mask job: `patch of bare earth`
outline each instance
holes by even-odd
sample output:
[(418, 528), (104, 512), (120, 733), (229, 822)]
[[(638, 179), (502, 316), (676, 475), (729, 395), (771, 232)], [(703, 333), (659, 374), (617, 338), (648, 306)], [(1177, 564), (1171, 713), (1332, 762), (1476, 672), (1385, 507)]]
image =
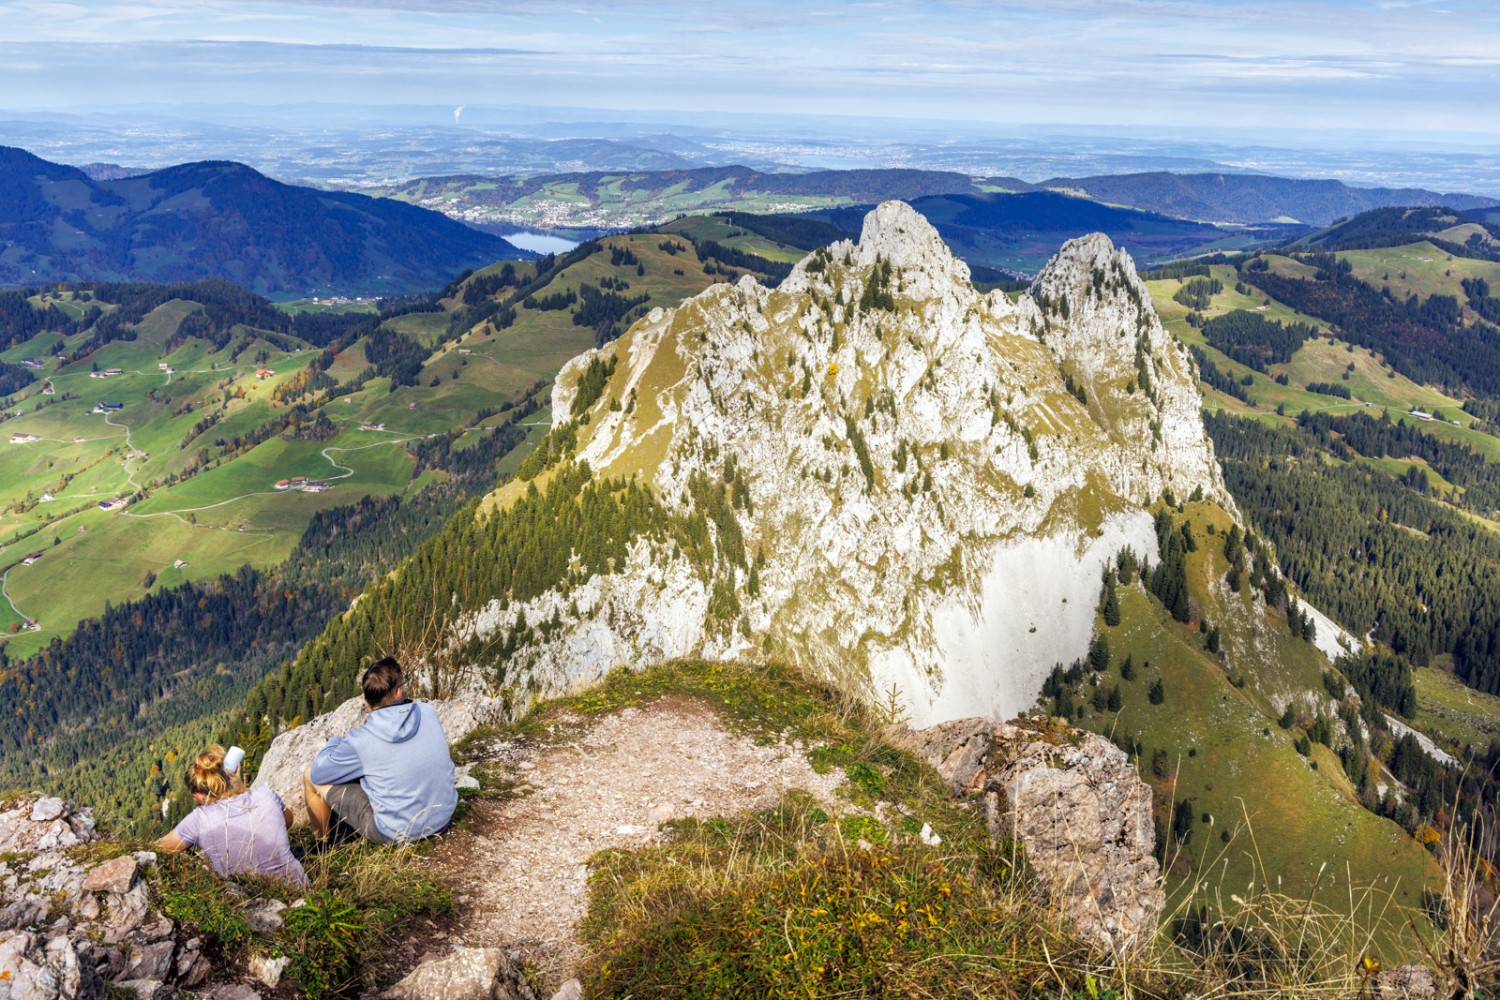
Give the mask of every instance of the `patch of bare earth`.
[(556, 982), (570, 977), (585, 953), (574, 931), (587, 906), (587, 858), (604, 849), (636, 849), (659, 842), (666, 834), (660, 827), (666, 820), (684, 817), (712, 818), (773, 807), (787, 790), (802, 789), (831, 804), (842, 775), (815, 773), (798, 744), (761, 746), (727, 731), (715, 709), (695, 699), (672, 697), (603, 717), (570, 743), (537, 749), (499, 743), (485, 752), (524, 783), (515, 798), (480, 800), (462, 829), (448, 836), (432, 858), (439, 872), (456, 889), (458, 907), (452, 931), (452, 944), (488, 948), (513, 943)]

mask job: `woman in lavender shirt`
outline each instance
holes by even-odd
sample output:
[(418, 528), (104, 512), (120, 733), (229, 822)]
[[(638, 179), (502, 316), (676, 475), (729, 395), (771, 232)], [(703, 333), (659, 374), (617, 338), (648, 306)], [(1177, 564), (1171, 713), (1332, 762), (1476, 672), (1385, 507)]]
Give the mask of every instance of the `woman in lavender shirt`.
[(192, 846), (200, 847), (216, 872), (224, 876), (255, 874), (276, 878), (302, 888), (309, 884), (300, 864), (291, 852), (287, 832), (294, 814), (270, 788), (247, 789), (237, 774), (224, 770), (225, 750), (216, 745), (208, 747), (187, 767), (184, 780), (198, 806), (169, 833), (156, 842), (159, 849), (178, 852)]

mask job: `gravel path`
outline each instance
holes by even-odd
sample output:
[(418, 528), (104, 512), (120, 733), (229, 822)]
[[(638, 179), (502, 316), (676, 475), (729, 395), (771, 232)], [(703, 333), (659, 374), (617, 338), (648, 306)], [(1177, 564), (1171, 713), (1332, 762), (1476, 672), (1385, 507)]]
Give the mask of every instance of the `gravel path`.
[(573, 743), (529, 753), (503, 743), (491, 750), (525, 785), (521, 798), (480, 801), (465, 829), (447, 839), (434, 859), (458, 891), (458, 910), (452, 943), (487, 948), (510, 941), (522, 946), (560, 980), (572, 974), (584, 952), (573, 931), (587, 904), (587, 858), (608, 848), (637, 848), (661, 841), (660, 823), (672, 818), (721, 816), (773, 806), (787, 789), (800, 788), (830, 803), (841, 775), (815, 773), (800, 748), (783, 744), (763, 747), (729, 733), (714, 710), (698, 701), (673, 697), (604, 717)]

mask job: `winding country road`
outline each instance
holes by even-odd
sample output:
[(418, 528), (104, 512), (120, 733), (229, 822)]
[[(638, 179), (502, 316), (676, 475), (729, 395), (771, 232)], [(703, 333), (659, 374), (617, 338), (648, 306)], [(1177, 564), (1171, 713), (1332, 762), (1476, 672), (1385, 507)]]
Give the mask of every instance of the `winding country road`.
[[(124, 516), (145, 519), (168, 516), (173, 516), (187, 523), (181, 515), (219, 508), (251, 497), (288, 495), (291, 491), (255, 491), (202, 506), (141, 514), (126, 510), (119, 512)], [(351, 467), (339, 464), (329, 453), (333, 452), (353, 452), (386, 445), (393, 445), (435, 436), (434, 434), (402, 437), (349, 448), (330, 446), (319, 451), (333, 468), (342, 470), (340, 474), (328, 476), (329, 481), (347, 478), (355, 474), (355, 470)]]
[(20, 610), (8, 593), (7, 585), (10, 569), (7, 569), (3, 575), (0, 575), (0, 594), (10, 606), (15, 614), (24, 621), (32, 621), (31, 617)]

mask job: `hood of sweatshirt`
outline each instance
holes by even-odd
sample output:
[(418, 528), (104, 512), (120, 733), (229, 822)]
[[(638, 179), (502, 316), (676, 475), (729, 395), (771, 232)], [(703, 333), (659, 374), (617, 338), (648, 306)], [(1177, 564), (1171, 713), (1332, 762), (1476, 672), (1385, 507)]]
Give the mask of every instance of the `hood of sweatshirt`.
[(364, 727), (372, 735), (384, 742), (395, 744), (405, 742), (416, 735), (420, 727), (421, 717), (417, 704), (408, 700), (371, 711)]

